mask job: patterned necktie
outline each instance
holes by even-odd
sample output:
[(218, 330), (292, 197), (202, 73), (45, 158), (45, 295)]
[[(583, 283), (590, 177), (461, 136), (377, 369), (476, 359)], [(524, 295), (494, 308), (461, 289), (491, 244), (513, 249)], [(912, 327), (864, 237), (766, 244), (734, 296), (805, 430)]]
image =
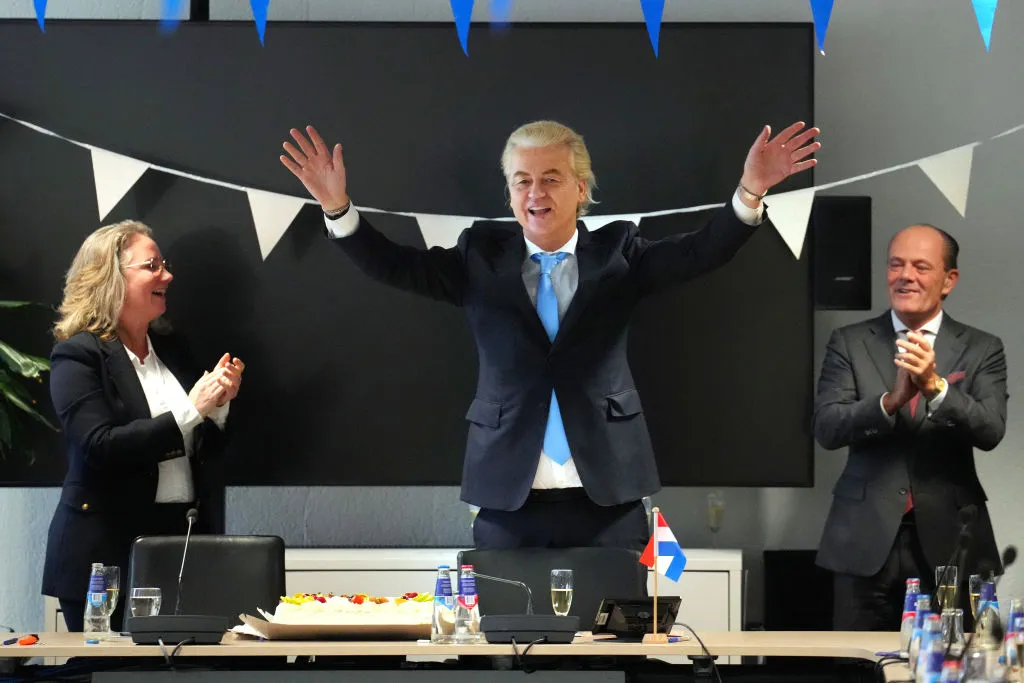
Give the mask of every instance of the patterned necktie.
[[(558, 302), (551, 278), (551, 272), (556, 265), (566, 258), (568, 254), (564, 252), (553, 254), (538, 253), (531, 255), (532, 259), (540, 264), (541, 270), (539, 278), (536, 304), (538, 315), (551, 341), (555, 340), (559, 327)], [(555, 392), (552, 391), (549, 413), (544, 437), (543, 448), (546, 455), (560, 465), (564, 465), (571, 457), (562, 419)]]

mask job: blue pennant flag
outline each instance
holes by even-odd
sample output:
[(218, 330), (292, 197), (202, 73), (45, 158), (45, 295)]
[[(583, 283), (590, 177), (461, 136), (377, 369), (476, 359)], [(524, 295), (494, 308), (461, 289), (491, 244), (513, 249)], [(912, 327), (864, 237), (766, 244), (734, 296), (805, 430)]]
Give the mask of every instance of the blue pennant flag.
[(160, 24), (160, 30), (165, 33), (169, 33), (174, 31), (180, 21), (183, 0), (162, 0), (162, 6)]
[(511, 12), (511, 7), (513, 0), (491, 0), (490, 6), (491, 10), (491, 23), (503, 27), (509, 23)]
[(980, 31), (985, 44), (986, 50), (990, 50), (991, 37), (998, 0), (972, 0)]
[(250, 5), (258, 32), (261, 45), (265, 45), (265, 37), (268, 9), (270, 0), (250, 0)]
[(819, 51), (824, 55), (824, 46), (827, 32), (834, 4), (834, 0), (810, 0)]
[(450, 0), (450, 3), (457, 30), (458, 35), (464, 54), (468, 56), (468, 38), (470, 26), (474, 3), (474, 0)]
[(34, 5), (37, 22), (41, 31), (45, 34), (45, 15), (47, 3), (47, 0), (34, 0)]
[(641, 7), (644, 15), (651, 44), (656, 57), (658, 57), (659, 51), (659, 42), (660, 32), (663, 16), (665, 0), (640, 0)]

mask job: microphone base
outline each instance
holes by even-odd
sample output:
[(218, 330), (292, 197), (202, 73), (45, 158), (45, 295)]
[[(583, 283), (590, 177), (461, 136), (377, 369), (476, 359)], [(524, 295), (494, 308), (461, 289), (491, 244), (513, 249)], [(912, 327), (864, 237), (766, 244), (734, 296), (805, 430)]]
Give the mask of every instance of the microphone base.
[(161, 639), (165, 645), (173, 645), (185, 641), (191, 641), (191, 644), (214, 645), (219, 644), (230, 625), (228, 619), (222, 616), (210, 615), (157, 615), (151, 616), (129, 617), (126, 621), (126, 630), (130, 632), (133, 642), (137, 644), (156, 645)]
[(546, 643), (557, 644), (570, 644), (580, 626), (579, 616), (533, 615), (521, 615), (484, 615), (481, 620), (481, 628), (488, 643), (510, 643), (514, 637), (518, 644), (524, 644), (544, 638)]

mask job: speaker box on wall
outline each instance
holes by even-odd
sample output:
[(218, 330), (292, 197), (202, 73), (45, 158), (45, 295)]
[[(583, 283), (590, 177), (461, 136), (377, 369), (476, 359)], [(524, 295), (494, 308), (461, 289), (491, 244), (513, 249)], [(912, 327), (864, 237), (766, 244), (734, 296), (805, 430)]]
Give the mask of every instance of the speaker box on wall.
[(812, 271), (815, 308), (821, 310), (871, 310), (871, 198), (864, 196), (819, 196), (814, 199), (811, 216), (813, 254)]

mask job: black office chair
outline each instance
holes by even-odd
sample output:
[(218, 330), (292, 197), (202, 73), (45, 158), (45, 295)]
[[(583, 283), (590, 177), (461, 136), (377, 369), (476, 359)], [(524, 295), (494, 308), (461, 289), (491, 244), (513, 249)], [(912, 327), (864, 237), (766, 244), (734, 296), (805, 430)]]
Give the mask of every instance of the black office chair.
[[(572, 569), (574, 577), (574, 594), (569, 614), (580, 617), (580, 629), (591, 630), (601, 602), (606, 597), (623, 598), (640, 598), (646, 596), (647, 567), (639, 563), (640, 552), (619, 548), (568, 548), (562, 549), (523, 548), (510, 550), (467, 550), (459, 553), (459, 565), (472, 564), (476, 572), (526, 583), (532, 590), (535, 614), (553, 614), (550, 598), (550, 570), (558, 568)], [(478, 579), (476, 584), (480, 600), (481, 614), (521, 614), (526, 612), (526, 596), (522, 588)]]
[[(182, 582), (181, 614), (225, 616), (231, 624), (238, 623), (239, 614), (245, 613), (258, 616), (257, 607), (273, 612), (285, 590), (285, 542), (278, 536), (220, 535), (193, 535), (190, 539)], [(185, 536), (141, 536), (134, 541), (131, 550), (128, 589), (123, 599), (130, 599), (131, 587), (160, 587), (162, 595), (161, 615), (173, 614), (178, 596), (177, 587)]]

